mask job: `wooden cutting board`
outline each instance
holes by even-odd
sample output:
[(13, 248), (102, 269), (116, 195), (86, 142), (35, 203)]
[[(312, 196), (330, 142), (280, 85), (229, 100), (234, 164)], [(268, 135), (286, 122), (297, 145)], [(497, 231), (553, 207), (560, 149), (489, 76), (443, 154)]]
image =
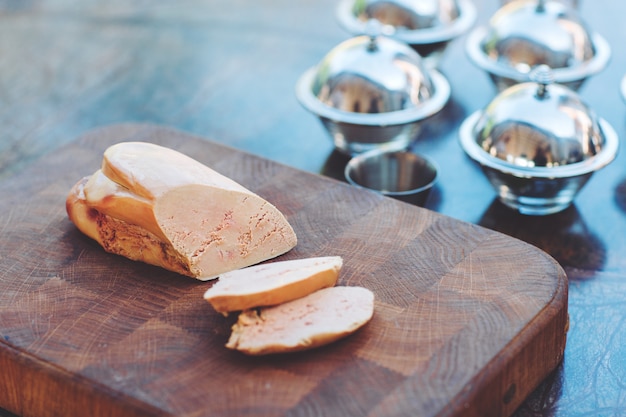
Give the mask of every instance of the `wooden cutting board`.
[[(181, 132), (155, 126), (121, 125), (94, 130), (0, 185), (0, 407), (25, 416), (312, 416), (509, 416), (542, 379), (562, 361), (567, 327), (567, 278), (558, 263), (537, 248), (504, 235), (319, 176), (300, 171)], [(279, 259), (334, 255), (345, 258), (339, 284), (366, 286), (376, 294), (375, 314), (372, 321), (354, 335), (331, 345), (308, 352), (251, 358), (224, 348), (234, 318), (215, 313), (201, 295), (211, 285), (104, 252), (70, 223), (65, 212), (65, 196), (74, 182), (98, 169), (105, 147), (126, 140), (150, 141), (182, 151), (230, 177), (275, 204), (288, 218), (300, 239), (297, 247)]]

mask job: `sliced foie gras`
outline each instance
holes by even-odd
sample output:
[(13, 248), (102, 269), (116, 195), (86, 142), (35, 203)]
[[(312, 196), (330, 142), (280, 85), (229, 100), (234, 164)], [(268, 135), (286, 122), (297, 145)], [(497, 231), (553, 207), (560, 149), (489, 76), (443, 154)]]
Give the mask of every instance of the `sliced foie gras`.
[(233, 311), (238, 311), (263, 306), (275, 305), (303, 297), (317, 290), (335, 285), (343, 263), (342, 258), (338, 256), (328, 256), (324, 257), (315, 257), (283, 261), (277, 261), (249, 267), (221, 274), (218, 281), (204, 293), (204, 297), (213, 307), (216, 311), (226, 314)]
[(234, 325), (226, 347), (237, 350), (249, 355), (259, 355), (300, 351), (325, 345), (352, 334), (368, 322), (373, 317), (374, 303), (374, 295), (370, 290), (360, 287), (336, 286), (319, 290), (305, 297), (271, 307), (243, 311)]
[(69, 218), (82, 232), (96, 240), (107, 251), (203, 280), (212, 279), (222, 273), (256, 264), (283, 254), (293, 248), (297, 242), (295, 233), (283, 214), (269, 202), (237, 183), (189, 157), (171, 149), (144, 142), (122, 142), (105, 150), (101, 169), (76, 183), (67, 197), (66, 206)]

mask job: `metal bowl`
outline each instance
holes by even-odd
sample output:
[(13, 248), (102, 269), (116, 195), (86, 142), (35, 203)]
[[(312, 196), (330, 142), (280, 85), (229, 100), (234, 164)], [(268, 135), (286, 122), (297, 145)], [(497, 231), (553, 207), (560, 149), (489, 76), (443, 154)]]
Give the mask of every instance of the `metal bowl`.
[(419, 206), (424, 206), (432, 188), (437, 180), (437, 165), (427, 157), (406, 151), (391, 151), (376, 149), (358, 155), (350, 159), (345, 168), (344, 175), (348, 183), (380, 193), (386, 196)]
[(578, 90), (587, 78), (603, 70), (607, 65), (611, 55), (610, 46), (602, 36), (589, 30), (575, 9), (557, 1), (533, 1), (517, 0), (501, 7), (492, 17), (487, 27), (479, 27), (469, 34), (466, 44), (466, 52), (475, 65), (487, 72), (498, 90), (501, 91), (517, 83), (529, 81), (529, 72), (538, 65), (547, 65), (552, 68), (556, 82), (563, 84), (574, 90)]
[(340, 25), (354, 36), (362, 35), (367, 33), (367, 25), (370, 20), (378, 20), (383, 26), (383, 33), (389, 36), (408, 44), (423, 57), (427, 65), (436, 67), (440, 60), (441, 56), (450, 42), (461, 35), (467, 32), (474, 23), (477, 15), (475, 7), (471, 0), (424, 0), (420, 1), (402, 0), (341, 0), (337, 8), (337, 17)]
[(426, 68), (418, 54), (404, 43), (382, 36), (360, 36), (346, 40), (331, 50), (318, 65), (307, 70), (299, 79), (296, 86), (296, 95), (303, 107), (318, 116), (333, 139), (336, 148), (348, 154), (355, 154), (383, 146), (393, 146), (397, 148), (407, 148), (417, 137), (423, 120), (433, 115), (442, 109), (450, 97), (450, 87), (446, 78), (435, 70)]
[(594, 173), (614, 160), (618, 149), (618, 136), (609, 123), (599, 117), (584, 103), (574, 91), (562, 85), (552, 84), (550, 70), (540, 66), (531, 75), (535, 81), (515, 85), (500, 93), (484, 110), (473, 113), (462, 124), (459, 132), (460, 144), (469, 157), (479, 164), (498, 195), (500, 201), (524, 214), (541, 215), (556, 213), (568, 207), (578, 192)]

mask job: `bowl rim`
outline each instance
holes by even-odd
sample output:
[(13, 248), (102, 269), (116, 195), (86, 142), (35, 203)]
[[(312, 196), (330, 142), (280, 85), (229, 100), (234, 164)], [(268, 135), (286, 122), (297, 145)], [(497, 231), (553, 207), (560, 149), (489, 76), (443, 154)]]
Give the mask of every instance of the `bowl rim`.
[[(497, 76), (511, 79), (520, 82), (530, 81), (530, 72), (522, 72), (515, 69), (500, 62), (489, 58), (480, 46), (487, 33), (488, 29), (485, 25), (474, 29), (468, 35), (465, 46), (466, 53), (470, 59), (475, 65), (489, 73)], [(606, 67), (611, 57), (611, 47), (604, 37), (595, 32), (590, 34), (590, 38), (595, 51), (594, 56), (587, 61), (573, 67), (555, 68), (551, 68), (555, 82), (562, 83), (573, 82), (578, 81), (601, 71)]]
[[(439, 180), (439, 167), (433, 159), (422, 154), (415, 153), (403, 148), (399, 148), (392, 146), (388, 146), (370, 150), (356, 155), (350, 158), (344, 169), (344, 177), (349, 184), (364, 189), (371, 190), (390, 197), (398, 197), (407, 196), (420, 193), (432, 188), (436, 185)], [(349, 173), (354, 165), (363, 160), (378, 156), (400, 154), (409, 154), (414, 157), (423, 161), (428, 164), (434, 173), (433, 179), (426, 184), (420, 187), (408, 190), (402, 191), (376, 190), (362, 185), (355, 181)]]
[(410, 123), (425, 119), (440, 111), (447, 103), (451, 94), (451, 87), (445, 76), (435, 69), (429, 69), (428, 73), (433, 84), (433, 95), (428, 99), (411, 108), (394, 111), (377, 113), (355, 113), (342, 110), (327, 105), (320, 101), (312, 91), (312, 85), (318, 66), (314, 66), (308, 69), (298, 80), (296, 86), (296, 95), (299, 101), (306, 109), (320, 117), (337, 122), (348, 123), (358, 125), (375, 126), (398, 125)]
[[(450, 24), (437, 26), (429, 28), (425, 28), (410, 30), (402, 28), (396, 28), (390, 33), (385, 34), (412, 45), (421, 45), (449, 41), (465, 33), (475, 22), (477, 18), (477, 12), (476, 7), (471, 0), (458, 0), (459, 10), (459, 17)], [(362, 34), (366, 33), (367, 23), (357, 19), (351, 10), (356, 0), (341, 0), (336, 9), (336, 17), (342, 27), (347, 31), (353, 34)]]
[(616, 157), (619, 147), (619, 139), (617, 133), (606, 120), (599, 118), (598, 122), (605, 136), (605, 145), (601, 152), (580, 162), (554, 167), (529, 167), (519, 166), (493, 156), (482, 149), (476, 142), (474, 129), (483, 111), (478, 110), (466, 118), (462, 123), (459, 129), (459, 141), (462, 148), (469, 157), (482, 166), (491, 168), (506, 174), (521, 178), (541, 178), (546, 179), (555, 178), (566, 178), (589, 174), (602, 168), (612, 162)]

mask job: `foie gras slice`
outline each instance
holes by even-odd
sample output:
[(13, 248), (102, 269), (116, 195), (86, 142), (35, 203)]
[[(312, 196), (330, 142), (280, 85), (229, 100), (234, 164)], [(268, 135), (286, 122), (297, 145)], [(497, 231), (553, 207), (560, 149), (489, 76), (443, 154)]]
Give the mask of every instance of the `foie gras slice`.
[(233, 326), (231, 335), (226, 345), (227, 348), (237, 350), (249, 355), (260, 355), (307, 350), (334, 342), (355, 332), (373, 318), (374, 304), (374, 294), (368, 289), (362, 287), (344, 286), (336, 286), (319, 290), (305, 297), (274, 306), (247, 310), (240, 313), (238, 320)]
[(146, 142), (122, 142), (112, 146), (105, 151), (101, 169), (76, 183), (67, 197), (66, 206), (69, 218), (82, 232), (96, 240), (107, 251), (203, 280), (212, 279), (223, 273), (256, 264), (287, 252), (298, 244), (295, 232), (284, 216), (275, 206), (231, 179), (224, 176), (188, 156), (168, 148)]
[(250, 309), (255, 307), (275, 305), (303, 297), (317, 290), (336, 285), (343, 262), (342, 258), (338, 256), (325, 256), (272, 262), (253, 266), (221, 274), (218, 281), (204, 293), (204, 297), (213, 307), (217, 311), (226, 315), (230, 312)]

